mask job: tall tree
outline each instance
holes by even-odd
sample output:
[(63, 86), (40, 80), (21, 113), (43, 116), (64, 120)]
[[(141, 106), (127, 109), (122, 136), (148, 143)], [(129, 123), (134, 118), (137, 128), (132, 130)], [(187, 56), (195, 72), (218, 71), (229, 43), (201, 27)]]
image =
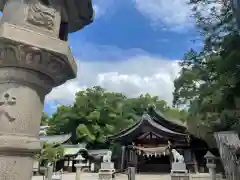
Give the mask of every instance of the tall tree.
[[(189, 114), (188, 121), (190, 129), (194, 133), (208, 140), (214, 131), (220, 131), (224, 130), (239, 129), (238, 113), (236, 113), (236, 101), (239, 97), (239, 84), (239, 75), (240, 77), (238, 61), (240, 57), (240, 37), (236, 28), (231, 7), (230, 1), (192, 0), (190, 3), (195, 7), (193, 9), (198, 27), (203, 36), (204, 42), (204, 47), (199, 53), (191, 49), (184, 57), (180, 64), (182, 68), (179, 78), (176, 79), (174, 83), (175, 87), (173, 104), (176, 106), (180, 106), (187, 105), (189, 108)], [(203, 11), (203, 9), (208, 9), (208, 11)]]
[(75, 101), (73, 105), (68, 107), (64, 106), (60, 107), (57, 111), (52, 117), (51, 122), (51, 127), (48, 132), (52, 134), (67, 133), (76, 133), (77, 141), (96, 142), (104, 142), (106, 135), (116, 132), (122, 125), (126, 123), (122, 117), (123, 116), (122, 109), (122, 101), (127, 98), (120, 93), (113, 93), (107, 92), (102, 88), (97, 86), (95, 87), (86, 89), (85, 91), (79, 91), (76, 95)]
[(223, 40), (226, 35), (238, 33), (238, 30), (235, 18), (234, 19), (232, 8), (232, 1), (230, 0), (189, 0), (189, 4), (191, 5), (195, 19), (196, 19), (196, 25), (202, 36), (204, 40), (204, 51), (206, 52), (210, 52), (210, 53), (214, 50), (219, 50), (220, 47)]

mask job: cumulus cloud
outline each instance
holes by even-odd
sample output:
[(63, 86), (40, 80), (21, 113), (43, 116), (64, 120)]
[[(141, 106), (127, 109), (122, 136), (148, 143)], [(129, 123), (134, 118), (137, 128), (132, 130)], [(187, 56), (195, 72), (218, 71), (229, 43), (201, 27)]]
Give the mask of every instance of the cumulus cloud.
[[(92, 60), (77, 60), (78, 66), (78, 75), (76, 79), (68, 81), (68, 82), (56, 88), (47, 96), (46, 101), (52, 103), (54, 102), (62, 104), (69, 104), (73, 102), (75, 94), (79, 90), (98, 85), (110, 91), (121, 92), (130, 97), (135, 97), (141, 94), (150, 93), (151, 95), (155, 95), (171, 104), (172, 100), (172, 93), (174, 88), (173, 83), (174, 80), (178, 75), (180, 68), (177, 60), (169, 60), (159, 56), (153, 56), (146, 53), (145, 52), (145, 56), (142, 51), (133, 50), (133, 52), (142, 52), (134, 55), (128, 51), (132, 50), (125, 51), (121, 49), (122, 57), (122, 58), (117, 61), (113, 61), (106, 56), (104, 61), (98, 61), (98, 59)], [(111, 48), (109, 47), (107, 52), (102, 52), (102, 54), (108, 54), (108, 52), (118, 49), (119, 48)], [(86, 49), (80, 52), (89, 53)], [(93, 50), (93, 47), (91, 47), (92, 50), (97, 51), (97, 47)], [(123, 54), (131, 54), (131, 56), (127, 56)]]
[(108, 12), (108, 17), (109, 15), (109, 13), (113, 13), (116, 6), (116, 0), (93, 0), (93, 6), (95, 13), (95, 20), (96, 20), (104, 15), (105, 15), (106, 12)]
[[(191, 17), (192, 14), (191, 7), (187, 4), (188, 0), (172, 0), (168, 1), (164, 0), (146, 0), (148, 1), (140, 0), (132, 0), (133, 4), (140, 13), (151, 20), (151, 21), (154, 26), (152, 27), (160, 27), (164, 30), (169, 30), (181, 32), (186, 31), (194, 26), (194, 22), (192, 18)], [(102, 17), (107, 13), (108, 18), (121, 4), (120, 1), (114, 0), (94, 0), (93, 2), (93, 6), (95, 10), (95, 19), (99, 19), (97, 18)]]
[[(191, 10), (193, 6), (188, 4), (189, 0), (172, 0), (168, 1), (164, 0), (149, 0), (145, 1), (141, 0), (132, 0), (135, 5), (136, 9), (143, 15), (151, 20), (155, 28), (156, 27), (161, 27), (163, 31), (164, 30), (170, 30), (180, 32), (187, 32), (193, 28), (194, 28), (195, 24), (195, 19), (193, 18), (193, 14), (192, 10)], [(211, 16), (211, 10), (213, 7), (217, 10), (215, 11), (220, 14), (221, 10), (221, 7), (224, 5), (223, 2), (217, 2), (214, 1), (209, 4), (202, 2), (199, 3), (197, 8), (202, 14), (202, 15), (206, 17)]]
[(155, 26), (161, 27), (165, 29), (176, 31), (186, 31), (191, 28), (193, 27), (194, 23), (191, 17), (192, 12), (191, 11), (191, 7), (187, 4), (188, 0), (168, 0), (170, 1), (162, 0), (149, 0), (145, 1), (141, 0), (132, 0), (134, 3), (137, 10), (142, 14), (151, 20)]

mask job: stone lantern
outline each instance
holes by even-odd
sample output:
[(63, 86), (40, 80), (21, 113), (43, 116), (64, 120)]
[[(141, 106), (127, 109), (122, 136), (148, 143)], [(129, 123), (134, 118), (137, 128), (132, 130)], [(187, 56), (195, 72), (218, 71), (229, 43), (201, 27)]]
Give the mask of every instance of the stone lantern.
[(93, 18), (93, 10), (91, 0), (0, 0), (0, 8), (2, 15), (0, 22), (0, 124), (0, 180), (31, 180), (33, 165), (33, 155), (41, 149), (39, 138), (40, 121), (45, 97), (53, 88), (62, 84), (68, 80), (76, 77), (77, 67), (67, 42), (68, 33), (74, 32), (83, 28), (92, 22)]
[(209, 150), (204, 157), (206, 159), (207, 163), (206, 165), (209, 170), (210, 174), (211, 174), (212, 180), (216, 180), (216, 170), (215, 172), (216, 166), (216, 161), (215, 163), (216, 159), (216, 158)]

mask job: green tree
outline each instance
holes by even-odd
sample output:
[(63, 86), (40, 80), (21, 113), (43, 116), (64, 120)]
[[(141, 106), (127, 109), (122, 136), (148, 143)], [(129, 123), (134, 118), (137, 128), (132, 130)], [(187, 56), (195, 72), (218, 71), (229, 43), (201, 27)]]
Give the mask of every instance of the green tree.
[(196, 22), (196, 25), (201, 34), (204, 41), (204, 51), (212, 53), (213, 50), (219, 50), (226, 35), (234, 34), (238, 33), (238, 30), (235, 18), (234, 19), (232, 8), (232, 1), (218, 0), (189, 0), (189, 4), (191, 5)]
[(72, 107), (70, 106), (60, 106), (56, 109), (58, 110), (51, 116), (49, 120), (49, 124), (50, 128), (48, 130), (47, 134), (49, 135), (53, 135), (66, 134), (71, 132), (72, 128), (72, 126), (74, 121), (75, 120), (71, 121), (74, 115), (72, 111)]
[(47, 126), (48, 124), (48, 122), (49, 118), (47, 113), (44, 112), (42, 113), (41, 124), (39, 125), (43, 126)]
[(49, 164), (53, 164), (62, 158), (63, 158), (63, 155), (64, 151), (62, 147), (63, 146), (56, 146), (53, 144), (49, 144), (45, 143), (44, 142), (43, 147), (39, 153), (35, 155), (35, 159), (39, 160), (40, 162), (44, 161), (47, 163), (45, 164), (46, 166), (49, 162)]
[[(56, 113), (52, 117), (50, 121), (50, 125), (49, 134), (58, 134), (69, 133), (76, 130), (77, 139), (78, 141), (95, 142), (104, 142), (107, 135), (114, 133), (121, 123), (124, 123), (124, 119), (121, 119), (122, 114), (122, 110), (121, 106), (122, 102), (127, 98), (120, 93), (107, 92), (102, 88), (97, 86), (90, 89), (90, 88), (83, 91), (79, 91), (76, 95), (75, 101), (72, 106), (63, 106), (59, 107)], [(116, 127), (116, 123), (118, 124)]]
[[(238, 113), (236, 113), (236, 101), (239, 97), (239, 75), (240, 77), (238, 61), (240, 57), (240, 37), (236, 29), (236, 25), (234, 21), (233, 14), (231, 10), (230, 1), (221, 2), (223, 1), (198, 0), (196, 1), (191, 0), (191, 3), (194, 7), (195, 16), (198, 27), (203, 36), (204, 43), (204, 47), (199, 53), (191, 49), (184, 57), (180, 64), (182, 68), (180, 75), (174, 82), (175, 87), (173, 104), (178, 107), (181, 106), (189, 106), (189, 113), (188, 120), (189, 130), (201, 137), (207, 139), (211, 139), (212, 133), (216, 131), (229, 130), (233, 129), (235, 130), (239, 129)], [(207, 13), (201, 10), (209, 6), (211, 6), (210, 13)], [(222, 3), (221, 7), (217, 4)]]
[(149, 104), (155, 104), (158, 110), (160, 110), (168, 116), (172, 116), (175, 118), (179, 117), (184, 120), (184, 111), (179, 111), (175, 109), (170, 108), (165, 101), (161, 100), (154, 96), (153, 97), (148, 94), (140, 96), (136, 98), (128, 98), (120, 93), (109, 92), (102, 88), (98, 86), (77, 92), (76, 97), (73, 105), (69, 106), (61, 106), (57, 109), (56, 113), (52, 115), (51, 119), (49, 121), (50, 129), (48, 130), (48, 134), (62, 134), (71, 133), (76, 135), (76, 141), (72, 143), (82, 142), (83, 141), (88, 143), (89, 147), (94, 148), (99, 148), (107, 145), (105, 142), (107, 136), (114, 134), (134, 123), (145, 111)]

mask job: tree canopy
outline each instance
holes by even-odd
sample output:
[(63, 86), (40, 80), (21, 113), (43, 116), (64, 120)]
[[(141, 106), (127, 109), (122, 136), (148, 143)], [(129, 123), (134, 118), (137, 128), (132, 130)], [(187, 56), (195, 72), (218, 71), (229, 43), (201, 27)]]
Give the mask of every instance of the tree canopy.
[(170, 107), (166, 102), (148, 94), (140, 96), (136, 98), (128, 98), (121, 93), (109, 92), (99, 86), (95, 86), (95, 87), (80, 91), (76, 95), (75, 100), (71, 106), (62, 106), (58, 107), (57, 111), (50, 117), (48, 125), (51, 127), (48, 131), (48, 134), (63, 134), (70, 133), (74, 136), (73, 143), (83, 142), (87, 142), (89, 146), (93, 148), (97, 146), (105, 145), (105, 141), (107, 136), (112, 135), (127, 127), (135, 122), (145, 111), (149, 104), (155, 104), (157, 109), (163, 112), (167, 117), (176, 118), (180, 119), (184, 121), (188, 114), (185, 111)]
[(199, 51), (195, 51), (191, 48), (184, 56), (183, 60), (180, 62), (181, 70), (180, 76), (174, 82), (175, 87), (173, 104), (178, 107), (187, 105), (189, 109), (188, 123), (190, 131), (197, 135), (206, 139), (209, 139), (213, 132), (227, 130), (239, 130), (239, 113), (236, 111), (239, 105), (240, 87), (240, 67), (238, 62), (240, 57), (240, 37), (234, 17), (231, 5), (231, 1), (215, 0), (217, 1), (207, 0), (190, 0), (190, 4), (193, 8), (194, 16), (196, 20), (197, 27), (203, 37), (204, 47)]

